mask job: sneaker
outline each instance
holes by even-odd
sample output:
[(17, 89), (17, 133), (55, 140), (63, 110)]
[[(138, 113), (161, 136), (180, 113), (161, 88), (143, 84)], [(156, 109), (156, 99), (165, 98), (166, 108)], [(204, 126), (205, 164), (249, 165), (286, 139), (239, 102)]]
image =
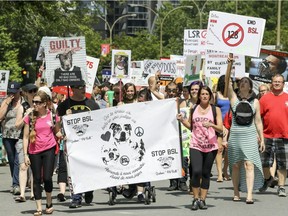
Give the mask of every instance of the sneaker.
[(64, 195), (65, 194), (60, 193), (57, 195), (57, 199), (59, 202), (63, 202), (67, 200), (66, 199)]
[(188, 188), (185, 182), (184, 183), (180, 183), (179, 186), (179, 190), (182, 191), (188, 191)]
[(277, 191), (278, 192), (278, 196), (281, 197), (286, 197), (286, 195), (285, 188), (281, 187), (279, 187)]
[(84, 195), (85, 202), (86, 204), (90, 204), (93, 200), (93, 191), (89, 192), (85, 192), (85, 197)]
[(198, 210), (199, 208), (199, 203), (198, 199), (194, 199), (192, 202), (192, 206), (191, 209), (194, 210)]
[(168, 189), (166, 190), (170, 191), (173, 191), (178, 189), (177, 185), (170, 185)]
[(205, 210), (209, 208), (208, 207), (206, 204), (205, 200), (200, 200), (199, 203), (199, 207), (201, 210)]
[(271, 175), (269, 179), (265, 179), (264, 182), (263, 186), (260, 188), (259, 187), (259, 192), (265, 192), (266, 191), (268, 187), (270, 187), (271, 184), (273, 180), (272, 176)]
[(69, 208), (80, 208), (82, 206), (81, 203), (82, 202), (76, 201), (72, 201), (69, 206)]
[(13, 194), (17, 196), (18, 196), (22, 193), (20, 193), (20, 189), (19, 186), (15, 186), (13, 190)]
[(143, 194), (142, 193), (137, 196), (138, 202), (145, 202), (145, 199)]

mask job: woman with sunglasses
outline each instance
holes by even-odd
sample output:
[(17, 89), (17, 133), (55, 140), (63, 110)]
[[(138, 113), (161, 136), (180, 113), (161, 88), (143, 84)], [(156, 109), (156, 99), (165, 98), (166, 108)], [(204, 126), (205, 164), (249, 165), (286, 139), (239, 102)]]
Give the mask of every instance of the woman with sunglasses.
[[(26, 85), (22, 88), (22, 90), (23, 96), (25, 100), (17, 110), (16, 121), (15, 125), (17, 129), (21, 129), (20, 139), (17, 141), (16, 148), (18, 153), (19, 151), (18, 157), (19, 155), (19, 179), (20, 195), (14, 200), (17, 202), (25, 202), (26, 200), (25, 195), (25, 191), (27, 180), (27, 171), (29, 167), (28, 165), (27, 167), (24, 160), (23, 143), (24, 119), (26, 115), (28, 115), (33, 109), (33, 104), (32, 100), (38, 89), (38, 87), (31, 83)], [(34, 199), (33, 186), (33, 179), (32, 174), (30, 178), (31, 184), (31, 192), (30, 199), (32, 200)]]
[[(184, 119), (182, 114), (177, 114), (177, 119), (186, 127), (191, 129), (192, 133), (192, 138), (190, 144), (190, 157), (192, 168), (192, 186), (193, 194), (194, 198), (192, 202), (192, 210), (204, 209), (208, 208), (205, 202), (210, 184), (210, 175), (213, 163), (216, 156), (218, 149), (222, 146), (218, 146), (216, 131), (221, 134), (223, 130), (222, 117), (220, 108), (216, 107), (216, 115), (214, 118), (213, 113), (213, 108), (211, 104), (210, 106), (210, 101), (213, 97), (213, 93), (208, 86), (204, 86), (200, 88), (198, 94), (197, 106), (193, 107), (194, 111), (192, 115), (189, 119)], [(213, 120), (216, 117), (216, 121)]]
[[(50, 94), (48, 94), (43, 91), (38, 91), (32, 100), (33, 104), (33, 112), (29, 115), (24, 118), (24, 133), (23, 138), (25, 161), (26, 166), (31, 166), (34, 181), (33, 188), (37, 211), (33, 214), (36, 216), (42, 215), (42, 196), (41, 181), (43, 177), (44, 189), (46, 193), (46, 207), (45, 214), (52, 214), (54, 210), (52, 203), (52, 197), (53, 183), (52, 178), (53, 174), (55, 157), (55, 153), (57, 142), (55, 136), (62, 137), (60, 131), (59, 117), (52, 113), (49, 108), (53, 106), (51, 106)], [(56, 118), (54, 123), (53, 117)]]

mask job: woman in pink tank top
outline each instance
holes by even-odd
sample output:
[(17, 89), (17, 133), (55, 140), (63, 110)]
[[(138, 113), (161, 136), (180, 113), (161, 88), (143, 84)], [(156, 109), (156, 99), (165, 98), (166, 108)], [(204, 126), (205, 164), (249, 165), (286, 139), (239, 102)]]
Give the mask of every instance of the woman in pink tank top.
[(213, 105), (210, 105), (210, 99), (214, 96), (211, 90), (208, 86), (204, 86), (199, 89), (198, 96), (198, 100), (195, 106), (192, 108), (193, 112), (190, 112), (193, 114), (189, 120), (184, 120), (181, 114), (177, 114), (177, 119), (181, 121), (184, 126), (191, 128), (192, 136), (190, 146), (190, 161), (192, 168), (192, 186), (193, 194), (194, 198), (192, 202), (192, 210), (204, 209), (208, 208), (205, 202), (210, 184), (210, 175), (213, 163), (217, 153), (218, 148), (222, 148), (222, 144), (218, 145), (216, 132), (222, 133), (223, 128), (222, 117), (220, 108), (216, 107), (216, 116), (213, 115)]

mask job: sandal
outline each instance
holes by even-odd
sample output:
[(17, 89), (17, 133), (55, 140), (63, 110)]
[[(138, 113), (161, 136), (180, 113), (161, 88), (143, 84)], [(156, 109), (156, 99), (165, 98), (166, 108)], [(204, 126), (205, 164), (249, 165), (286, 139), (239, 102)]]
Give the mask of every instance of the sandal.
[(53, 207), (52, 202), (49, 207), (47, 203), (46, 206), (45, 212), (47, 214), (52, 214), (54, 210)]
[(20, 196), (16, 198), (15, 201), (18, 202), (26, 202), (26, 201), (25, 197)]
[(238, 202), (241, 201), (240, 197), (238, 196), (234, 196), (233, 200), (234, 202)]
[(251, 200), (246, 200), (246, 204), (254, 204), (254, 200), (253, 199)]
[(34, 214), (34, 216), (41, 216), (42, 215), (42, 211), (41, 210), (37, 210)]

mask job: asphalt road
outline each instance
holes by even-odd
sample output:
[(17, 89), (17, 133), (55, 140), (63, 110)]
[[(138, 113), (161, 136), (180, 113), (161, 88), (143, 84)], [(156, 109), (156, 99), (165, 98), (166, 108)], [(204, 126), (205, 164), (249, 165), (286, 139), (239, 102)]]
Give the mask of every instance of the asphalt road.
[[(245, 194), (242, 194), (242, 202), (232, 202), (233, 195), (232, 182), (227, 180), (222, 183), (216, 183), (216, 173), (214, 165), (213, 170), (214, 177), (212, 177), (210, 190), (206, 202), (208, 206), (208, 210), (190, 211), (192, 197), (188, 193), (177, 191), (167, 192), (169, 181), (152, 182), (156, 189), (156, 202), (146, 206), (142, 203), (137, 203), (136, 197), (131, 200), (127, 200), (122, 195), (118, 195), (117, 204), (113, 206), (108, 206), (108, 195), (106, 191), (102, 190), (98, 190), (94, 192), (94, 198), (91, 205), (84, 205), (80, 208), (76, 209), (69, 209), (69, 199), (65, 202), (61, 203), (56, 200), (56, 196), (58, 193), (58, 186), (56, 183), (56, 175), (54, 175), (54, 182), (53, 201), (55, 210), (53, 215), (66, 215), (70, 214), (87, 216), (89, 215), (110, 216), (125, 215), (150, 216), (148, 215), (167, 216), (172, 216), (192, 214), (194, 215), (235, 216), (246, 215), (250, 216), (255, 215), (267, 216), (276, 215), (287, 215), (288, 209), (288, 198), (279, 198), (276, 192), (276, 188), (269, 188), (267, 192), (263, 194), (255, 192), (254, 197), (255, 202), (252, 206), (245, 203)], [(35, 202), (28, 200), (23, 203), (16, 203), (14, 200), (15, 197), (9, 192), (10, 190), (11, 179), (8, 165), (4, 167), (0, 167), (0, 199), (1, 205), (0, 216), (10, 216), (33, 215), (36, 208)], [(29, 189), (26, 193), (26, 198), (29, 198)], [(45, 200), (43, 200), (43, 209), (45, 209)], [(288, 193), (288, 188), (286, 184), (286, 190)]]

